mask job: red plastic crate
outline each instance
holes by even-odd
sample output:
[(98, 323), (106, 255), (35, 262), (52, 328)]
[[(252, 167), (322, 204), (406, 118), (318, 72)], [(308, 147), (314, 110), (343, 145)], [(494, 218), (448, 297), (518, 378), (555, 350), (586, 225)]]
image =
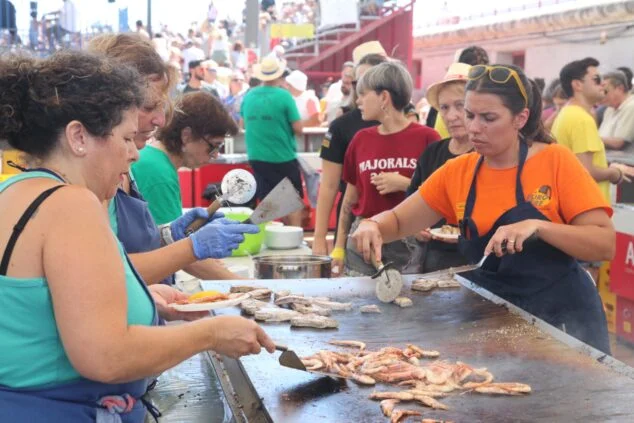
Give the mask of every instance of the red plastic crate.
[(612, 260), (610, 270), (611, 290), (619, 296), (634, 301), (634, 237), (633, 235), (616, 232), (616, 253), (614, 259)]
[(187, 208), (193, 207), (193, 174), (192, 170), (188, 169), (179, 169), (178, 174), (180, 187), (182, 200), (182, 207)]
[(616, 310), (617, 308), (616, 321), (616, 333), (618, 338), (627, 342), (634, 343), (634, 301), (621, 297), (617, 297), (617, 303)]

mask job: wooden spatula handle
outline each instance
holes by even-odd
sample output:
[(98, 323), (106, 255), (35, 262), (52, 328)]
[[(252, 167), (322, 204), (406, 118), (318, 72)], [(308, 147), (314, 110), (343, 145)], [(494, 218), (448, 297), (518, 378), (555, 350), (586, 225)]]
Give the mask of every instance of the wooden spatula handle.
[[(200, 218), (197, 219), (188, 226), (185, 233), (189, 235), (199, 229), (207, 223), (207, 219)], [(220, 208), (223, 200), (219, 197), (210, 204), (207, 208), (208, 215), (211, 216)]]

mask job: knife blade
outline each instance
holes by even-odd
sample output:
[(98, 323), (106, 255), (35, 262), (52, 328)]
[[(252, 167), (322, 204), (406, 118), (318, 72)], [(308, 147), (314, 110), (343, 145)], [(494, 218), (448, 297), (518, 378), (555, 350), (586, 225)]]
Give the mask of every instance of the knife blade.
[(250, 217), (250, 218), (243, 222), (249, 224), (257, 224), (270, 221), (281, 218), (298, 210), (304, 209), (304, 203), (291, 182), (288, 178), (284, 178), (281, 182), (276, 185), (273, 189), (258, 205)]

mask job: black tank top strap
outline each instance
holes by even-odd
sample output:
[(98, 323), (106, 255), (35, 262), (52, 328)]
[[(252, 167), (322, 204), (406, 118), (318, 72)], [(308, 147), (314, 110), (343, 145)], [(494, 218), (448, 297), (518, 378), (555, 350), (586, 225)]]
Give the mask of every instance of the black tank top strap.
[(44, 201), (57, 190), (66, 185), (57, 185), (41, 193), (29, 206), (20, 218), (18, 222), (14, 227), (11, 236), (8, 241), (0, 264), (0, 276), (6, 276), (8, 266), (13, 250), (18, 239), (29, 220), (41, 204)]

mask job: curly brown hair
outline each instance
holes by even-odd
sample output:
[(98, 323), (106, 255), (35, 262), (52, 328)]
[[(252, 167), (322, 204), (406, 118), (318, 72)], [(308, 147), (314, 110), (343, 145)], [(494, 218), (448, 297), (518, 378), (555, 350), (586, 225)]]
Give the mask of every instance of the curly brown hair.
[(38, 158), (44, 158), (57, 146), (59, 135), (72, 120), (79, 120), (90, 133), (97, 137), (103, 137), (111, 133), (112, 129), (121, 123), (125, 110), (140, 106), (143, 100), (139, 74), (132, 68), (114, 63), (105, 57), (78, 51), (62, 51), (42, 60), (22, 55), (11, 55), (0, 60), (0, 139), (7, 140), (11, 146)]
[(159, 130), (157, 137), (171, 154), (180, 155), (182, 151), (181, 131), (187, 127), (191, 128), (192, 134), (197, 140), (206, 137), (223, 137), (227, 135), (232, 136), (238, 134), (238, 128), (234, 120), (226, 110), (222, 104), (213, 94), (202, 91), (198, 91), (185, 94), (178, 99), (175, 104), (173, 117), (167, 125)]

